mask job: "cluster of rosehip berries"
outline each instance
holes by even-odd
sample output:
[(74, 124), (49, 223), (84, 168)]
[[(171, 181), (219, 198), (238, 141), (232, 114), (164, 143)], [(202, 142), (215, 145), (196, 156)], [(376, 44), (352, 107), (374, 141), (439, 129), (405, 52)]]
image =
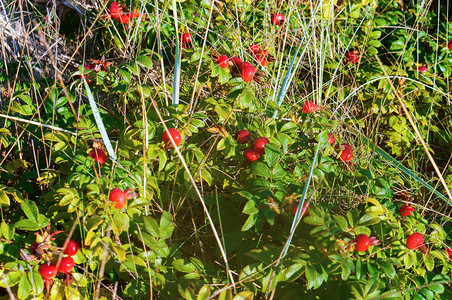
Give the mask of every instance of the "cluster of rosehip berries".
[[(64, 250), (64, 254), (68, 256), (63, 257), (58, 265), (52, 264), (48, 262), (39, 266), (38, 271), (43, 278), (47, 291), (50, 291), (50, 288), (53, 282), (53, 278), (57, 275), (58, 272), (65, 274), (67, 285), (70, 281), (71, 275), (71, 271), (75, 265), (74, 258), (73, 260), (72, 256), (76, 255), (80, 247), (78, 243), (70, 238)], [(36, 253), (41, 244), (36, 242), (31, 245), (30, 249), (32, 253)]]
[[(265, 154), (265, 145), (270, 142), (266, 137), (260, 137), (256, 139), (255, 139), (253, 143), (253, 148), (249, 148), (245, 150), (244, 149), (243, 155), (246, 160), (251, 163), (258, 160), (260, 156), (261, 155)], [(253, 141), (250, 133), (248, 130), (244, 129), (238, 132), (236, 136), (237, 137), (237, 141), (241, 144), (246, 144)]]
[[(245, 82), (250, 82), (254, 79), (255, 81), (260, 82), (260, 78), (264, 75), (256, 69), (250, 62), (244, 61), (238, 57), (232, 57), (229, 59), (227, 55), (220, 55), (215, 51), (212, 58), (221, 68), (225, 69), (232, 65), (233, 71), (240, 74), (242, 78)], [(267, 66), (269, 63), (274, 61), (274, 58), (270, 55), (268, 50), (263, 50), (257, 45), (253, 45), (249, 48), (249, 52), (258, 63), (262, 66)]]
[(127, 11), (125, 6), (116, 2), (112, 2), (109, 9), (110, 17), (114, 19), (119, 19), (120, 22), (126, 25), (129, 23), (129, 19), (139, 18), (141, 14), (135, 9), (131, 12)]

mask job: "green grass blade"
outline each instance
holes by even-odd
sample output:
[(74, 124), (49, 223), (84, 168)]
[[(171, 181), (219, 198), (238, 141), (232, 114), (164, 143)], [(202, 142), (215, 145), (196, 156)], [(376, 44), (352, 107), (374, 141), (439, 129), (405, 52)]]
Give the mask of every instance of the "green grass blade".
[(180, 65), (181, 57), (179, 41), (178, 28), (177, 11), (177, 7), (176, 0), (172, 0), (173, 10), (173, 16), (175, 25), (176, 37), (176, 47), (174, 76), (173, 85), (172, 102), (173, 106), (177, 107), (179, 103), (179, 97), (180, 79), (180, 75), (181, 67)]
[[(308, 45), (306, 45), (301, 54), (294, 68), (294, 65), (298, 55), (298, 53), (306, 37), (310, 39), (312, 34), (314, 34), (314, 30), (312, 30), (311, 35), (308, 36), (308, 30), (310, 29), (315, 16), (318, 10), (321, 5), (318, 5), (316, 10), (310, 20), (308, 25), (306, 27), (305, 31), (303, 32), (303, 36), (290, 64), (282, 83), (280, 90), (277, 97), (277, 104), (279, 108), (282, 104), (284, 97), (288, 90), (293, 78), (297, 71), (298, 67), (301, 63), (301, 61), (304, 56), (304, 54), (307, 49)], [(274, 119), (276, 118), (278, 113), (278, 109), (276, 109), (272, 117)]]
[(88, 84), (85, 78), (83, 78), (84, 83), (87, 96), (97, 125), (109, 155), (114, 162), (117, 158), (114, 151), (107, 133), (95, 101)]
[(452, 205), (452, 202), (445, 196), (421, 178), (414, 172), (406, 167), (391, 156), (385, 151), (381, 148), (376, 145), (369, 139), (365, 136), (356, 131), (354, 132), (359, 135), (369, 147), (373, 149), (379, 154), (388, 162), (393, 166), (407, 175), (428, 189), (440, 198), (450, 205)]

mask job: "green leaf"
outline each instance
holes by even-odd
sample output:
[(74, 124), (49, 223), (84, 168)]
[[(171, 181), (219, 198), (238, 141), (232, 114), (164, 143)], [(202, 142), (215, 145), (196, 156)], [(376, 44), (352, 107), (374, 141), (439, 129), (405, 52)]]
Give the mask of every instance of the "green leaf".
[(22, 219), (24, 220), (20, 220), (14, 224), (14, 227), (20, 230), (31, 231), (36, 231), (40, 229), (40, 227), (36, 223), (32, 221), (27, 219)]
[(265, 145), (265, 160), (270, 168), (273, 169), (279, 162), (282, 156), (281, 152), (278, 146), (274, 144), (269, 143)]
[(272, 175), (272, 178), (275, 180), (280, 180), (284, 179), (287, 175), (287, 172), (282, 168), (281, 164), (277, 164), (273, 170), (271, 171)]
[(196, 270), (196, 268), (194, 264), (188, 260), (184, 259), (176, 259), (176, 260), (172, 262), (172, 266), (178, 271), (184, 273), (188, 273), (195, 272)]
[(144, 216), (143, 218), (146, 229), (153, 237), (158, 238), (159, 238), (160, 234), (160, 229), (158, 224), (156, 220), (150, 216)]
[(208, 298), (211, 294), (211, 289), (209, 285), (205, 285), (199, 290), (198, 295), (196, 299), (199, 300), (204, 300), (208, 299)]
[(17, 295), (19, 299), (24, 299), (30, 296), (31, 288), (31, 284), (29, 280), (28, 276), (22, 276), (19, 282), (18, 288)]
[(136, 61), (141, 65), (146, 68), (151, 69), (152, 69), (153, 64), (151, 59), (147, 56), (145, 55), (139, 55), (138, 57), (137, 55)]
[(310, 215), (305, 217), (304, 216), (303, 221), (306, 223), (312, 225), (323, 225), (324, 223), (323, 219), (317, 216)]
[(42, 277), (39, 273), (37, 269), (38, 268), (36, 268), (31, 271), (33, 272), (28, 272), (27, 275), (30, 282), (31, 284), (32, 282), (32, 289), (34, 294), (38, 295), (42, 293), (43, 291), (43, 281)]
[(346, 262), (341, 264), (342, 271), (341, 273), (341, 277), (343, 281), (347, 280), (350, 275), (354, 270), (354, 266), (355, 267), (352, 260), (348, 258)]
[(89, 231), (97, 229), (99, 225), (103, 223), (104, 221), (105, 220), (101, 217), (97, 215), (92, 215), (86, 222), (86, 230)]
[(281, 128), (280, 132), (283, 133), (289, 134), (291, 133), (295, 133), (298, 127), (298, 125), (292, 122), (286, 122)]
[(15, 231), (14, 227), (9, 224), (8, 224), (4, 221), (3, 220), (0, 226), (1, 232), (4, 238), (8, 240), (10, 240), (13, 238)]
[(375, 213), (368, 213), (361, 217), (358, 223), (362, 226), (367, 226), (374, 225), (380, 222), (379, 214)]
[(320, 275), (321, 274), (318, 274), (316, 270), (313, 266), (309, 265), (306, 265), (305, 270), (306, 279), (308, 280), (307, 289), (311, 289), (313, 288), (315, 289), (319, 287), (322, 283), (322, 279)]
[(242, 213), (246, 214), (251, 215), (258, 213), (259, 211), (256, 207), (256, 202), (253, 200), (249, 200), (245, 205), (244, 209), (243, 207)]
[(218, 300), (232, 300), (232, 291), (229, 289), (222, 291), (219, 296)]
[(388, 262), (383, 260), (377, 262), (380, 267), (390, 279), (394, 279), (396, 274), (396, 272), (394, 266)]
[(260, 162), (255, 162), (251, 164), (251, 168), (250, 169), (251, 173), (262, 177), (269, 178), (271, 175), (270, 168), (269, 170), (268, 166)]
[(257, 219), (256, 214), (252, 214), (254, 215), (250, 215), (243, 226), (242, 225), (241, 231), (246, 231), (253, 227)]
[(354, 231), (356, 235), (361, 234), (366, 234), (367, 236), (371, 236), (371, 231), (368, 227), (362, 226), (356, 226), (354, 229)]
[(334, 215), (332, 216), (338, 226), (342, 231), (346, 231), (346, 230), (348, 227), (348, 223), (345, 217), (338, 215)]
[(254, 295), (253, 292), (249, 291), (243, 291), (245, 292), (241, 292), (234, 297), (233, 300), (252, 300), (254, 299)]
[(37, 222), (38, 220), (38, 215), (39, 213), (37, 205), (33, 201), (26, 199), (24, 199), (21, 204), (21, 207), (28, 219), (29, 219), (32, 221)]
[[(3, 206), (10, 206), (10, 200), (7, 194), (4, 190), (0, 190), (0, 207)], [(1, 146), (1, 141), (0, 144)]]
[(169, 212), (165, 211), (162, 214), (160, 221), (159, 230), (160, 228), (160, 237), (163, 239), (168, 239), (172, 234), (175, 228), (174, 224), (173, 223), (172, 215)]
[(434, 268), (435, 264), (434, 257), (430, 255), (431, 256), (427, 256), (424, 260), (425, 265), (428, 271), (432, 271)]

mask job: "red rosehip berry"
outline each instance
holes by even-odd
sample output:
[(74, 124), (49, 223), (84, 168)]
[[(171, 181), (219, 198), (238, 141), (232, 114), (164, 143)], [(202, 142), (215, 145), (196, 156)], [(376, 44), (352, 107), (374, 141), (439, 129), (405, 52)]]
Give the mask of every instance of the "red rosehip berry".
[(452, 50), (452, 40), (450, 40), (447, 45), (448, 49)]
[(75, 263), (72, 257), (70, 256), (62, 258), (62, 259), (58, 267), (58, 272), (65, 273), (69, 273), (72, 269), (74, 267)]
[(182, 37), (182, 42), (185, 43), (191, 43), (192, 41), (192, 37), (190, 33), (187, 32), (183, 34)]
[(242, 63), (242, 60), (238, 57), (232, 57), (231, 60), (237, 67)]
[[(301, 217), (301, 218), (305, 217), (308, 213), (307, 208), (308, 210), (309, 206), (308, 202), (305, 201), (301, 209), (301, 212), (305, 211), (304, 212)], [(295, 202), (292, 207), (292, 211), (293, 215), (297, 215), (296, 214), (299, 204), (299, 202)]]
[(89, 157), (91, 157), (96, 162), (100, 164), (101, 165), (105, 163), (107, 159), (107, 158), (106, 154), (104, 150), (99, 148), (93, 148), (89, 153)]
[(109, 9), (111, 17), (114, 19), (119, 19), (121, 14), (121, 9), (117, 3), (118, 2), (112, 2)]
[(366, 252), (370, 245), (371, 244), (370, 239), (366, 234), (358, 234), (355, 238), (354, 242), (356, 243), (355, 248), (357, 251), (362, 252)]
[(218, 58), (217, 63), (218, 63), (220, 67), (224, 69), (228, 67), (229, 61), (227, 55), (222, 55)]
[(353, 157), (353, 150), (352, 150), (350, 145), (346, 144), (342, 144), (341, 147), (343, 149), (339, 158), (340, 161), (346, 162), (346, 163), (351, 161)]
[(354, 64), (358, 63), (359, 59), (360, 59), (359, 52), (355, 50), (356, 51), (348, 51), (345, 55), (347, 62)]
[(452, 249), (450, 248), (446, 248), (446, 253), (450, 261), (451, 260), (452, 262)]
[(424, 242), (424, 238), (422, 234), (418, 233), (414, 233), (407, 237), (406, 246), (411, 250), (419, 248)]
[(170, 134), (173, 139), (177, 147), (181, 142), (182, 138), (180, 132), (176, 129), (172, 128), (168, 128), (168, 130), (163, 133), (162, 138), (163, 141), (167, 147), (174, 147), (170, 139)]
[(120, 23), (122, 23), (126, 25), (129, 23), (129, 15), (127, 14), (121, 14), (119, 18)]
[(250, 54), (257, 54), (261, 53), (262, 50), (261, 49), (258, 45), (253, 45), (251, 46), (250, 46), (249, 50)]
[(259, 154), (253, 149), (246, 149), (243, 154), (244, 157), (247, 161), (252, 162), (257, 161), (259, 158)]
[(328, 134), (328, 143), (332, 146), (334, 145), (336, 141), (334, 135), (330, 134), (329, 132)]
[(66, 249), (65, 247), (64, 254), (65, 254), (69, 256), (73, 256), (76, 255), (76, 254), (81, 247), (80, 246), (77, 242), (72, 239), (70, 239), (67, 244)]
[(256, 69), (254, 67), (250, 66), (246, 67), (247, 68), (242, 69), (241, 74), (242, 79), (246, 82), (251, 82), (256, 72)]
[(253, 67), (251, 63), (245, 61), (240, 63), (237, 66), (240, 71), (244, 70), (244, 69), (249, 67)]
[(248, 142), (251, 138), (251, 135), (249, 131), (245, 129), (241, 129), (237, 134), (237, 139), (240, 144), (244, 144)]
[(425, 66), (419, 66), (417, 69), (419, 73), (428, 73), (429, 71), (427, 67)]
[(116, 209), (120, 209), (125, 206), (126, 200), (126, 196), (124, 192), (119, 188), (115, 188), (110, 191), (109, 198), (110, 201), (115, 202), (115, 207)]
[(282, 24), (284, 21), (284, 16), (283, 14), (278, 12), (278, 13), (273, 14), (271, 17), (271, 24), (275, 26)]
[(416, 210), (410, 205), (406, 204), (399, 208), (399, 213), (402, 217), (411, 216), (412, 216), (412, 212)]
[(44, 264), (39, 266), (38, 273), (39, 271), (40, 275), (45, 279), (43, 280), (49, 280), (57, 275), (57, 271), (56, 266), (48, 263), (46, 263)]
[(259, 137), (254, 141), (253, 148), (255, 152), (261, 155), (265, 154), (265, 145), (271, 142), (265, 137)]
[(312, 113), (318, 110), (319, 106), (314, 103), (313, 101), (308, 100), (304, 102), (303, 108), (302, 108), (305, 113)]

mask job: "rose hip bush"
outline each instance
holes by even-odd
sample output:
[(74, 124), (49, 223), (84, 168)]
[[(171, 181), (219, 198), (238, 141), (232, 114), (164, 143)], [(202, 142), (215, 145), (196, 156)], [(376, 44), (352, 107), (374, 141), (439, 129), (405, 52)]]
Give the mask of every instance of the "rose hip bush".
[[(181, 24), (174, 26), (172, 6), (156, 20), (154, 4), (135, 1), (101, 3), (94, 34), (99, 45), (87, 48), (91, 63), (81, 62), (67, 73), (67, 83), (50, 77), (34, 80), (24, 65), (11, 62), (0, 66), (2, 74), (19, 74), (12, 93), (2, 92), (2, 111), (0, 145), (5, 154), (0, 175), (1, 232), (0, 294), (18, 298), (81, 299), (117, 295), (123, 299), (144, 298), (169, 299), (247, 299), (268, 297), (274, 292), (274, 299), (335, 299), (339, 294), (345, 299), (391, 298), (398, 299), (447, 299), (450, 294), (451, 258), (450, 202), (432, 192), (430, 169), (421, 170), (415, 159), (424, 156), (382, 69), (388, 73), (416, 119), (422, 137), (436, 150), (435, 159), (442, 163), (452, 140), (448, 126), (451, 121), (444, 94), (451, 63), (446, 32), (432, 39), (431, 26), (449, 27), (430, 10), (418, 35), (422, 48), (400, 20), (414, 23), (416, 8), (403, 9), (394, 1), (343, 3), (314, 17), (311, 5), (301, 4), (304, 17), (336, 24), (334, 31), (306, 31), (314, 39), (330, 33), (337, 47), (326, 50), (310, 39), (299, 68), (293, 72), (291, 61), (297, 50), (289, 45), (306, 26), (286, 3), (271, 11), (265, 3), (243, 2), (238, 6), (241, 30), (239, 36), (231, 24), (237, 12), (224, 3), (208, 19), (209, 3), (177, 3)], [(294, 78), (282, 103), (276, 98), (290, 69)], [(387, 157), (410, 153), (414, 159), (397, 163)], [(179, 105), (171, 105), (171, 93), (178, 89)], [(180, 62), (180, 86), (172, 79)], [(39, 115), (38, 123), (22, 123)], [(428, 67), (429, 72), (417, 72), (420, 65)], [(181, 54), (175, 65), (176, 43)], [(3, 75), (0, 83), (14, 85)], [(437, 193), (447, 194), (438, 184)], [(337, 13), (335, 21), (326, 12)], [(92, 22), (96, 17), (85, 15)]]

